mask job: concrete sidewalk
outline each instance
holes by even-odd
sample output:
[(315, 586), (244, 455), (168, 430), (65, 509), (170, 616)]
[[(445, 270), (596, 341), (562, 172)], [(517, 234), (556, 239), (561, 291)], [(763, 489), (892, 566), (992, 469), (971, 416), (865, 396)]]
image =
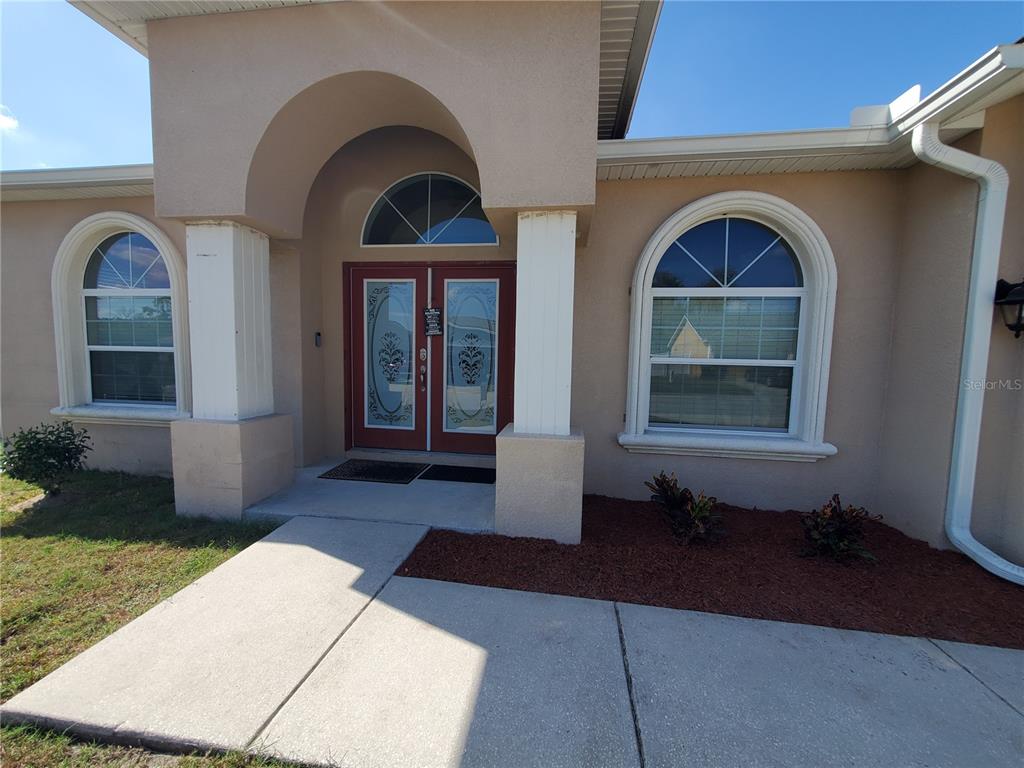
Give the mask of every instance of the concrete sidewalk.
[(424, 532), (415, 526), (297, 518), (3, 705), (4, 719), (39, 723), (98, 738), (179, 750), (194, 748), (244, 749), (307, 763), (361, 767), (638, 766), (927, 766), (1020, 768), (1024, 755), (1024, 652), (389, 576)]
[(105, 741), (140, 743), (159, 749), (245, 749), (284, 700), (371, 599), (425, 533), (426, 528), (404, 525), (295, 518), (8, 701), (2, 708), (3, 720), (29, 722)]

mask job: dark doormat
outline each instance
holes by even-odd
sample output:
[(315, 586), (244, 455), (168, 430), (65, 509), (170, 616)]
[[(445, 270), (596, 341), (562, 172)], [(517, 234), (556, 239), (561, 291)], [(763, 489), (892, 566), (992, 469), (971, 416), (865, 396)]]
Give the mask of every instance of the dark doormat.
[(492, 468), (467, 467), (444, 465), (431, 465), (429, 469), (421, 475), (420, 479), (429, 480), (489, 484), (495, 484), (496, 471)]
[(423, 472), (429, 465), (418, 463), (390, 462), (353, 459), (348, 460), (320, 475), (320, 478), (329, 479), (348, 480), (402, 484), (408, 484)]

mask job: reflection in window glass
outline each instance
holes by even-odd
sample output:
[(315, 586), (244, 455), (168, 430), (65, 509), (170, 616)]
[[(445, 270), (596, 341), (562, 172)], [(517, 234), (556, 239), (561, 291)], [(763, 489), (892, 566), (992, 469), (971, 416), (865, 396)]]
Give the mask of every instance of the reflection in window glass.
[(679, 236), (661, 257), (651, 282), (650, 317), (650, 354), (649, 426), (656, 428), (695, 428), (788, 431), (794, 378), (798, 358), (803, 276), (796, 254), (780, 233), (756, 221), (735, 217), (721, 217), (702, 223)]
[(479, 194), (463, 182), (449, 175), (428, 173), (411, 177), (398, 182), (381, 195), (371, 210), (363, 232), (363, 245), (497, 244), (497, 237), (482, 209)]
[(778, 366), (736, 366), (653, 364), (651, 372), (649, 426), (687, 426), (744, 429), (787, 430), (788, 426), (793, 374), (793, 368)]
[(652, 286), (657, 288), (800, 287), (803, 281), (799, 263), (791, 247), (779, 233), (757, 222), (739, 218), (718, 218), (699, 225), (682, 234), (663, 255), (655, 271)]

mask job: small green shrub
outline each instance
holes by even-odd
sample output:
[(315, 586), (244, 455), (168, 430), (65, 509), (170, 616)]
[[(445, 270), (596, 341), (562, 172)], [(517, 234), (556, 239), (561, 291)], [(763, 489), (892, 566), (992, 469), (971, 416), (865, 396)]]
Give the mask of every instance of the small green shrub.
[(863, 508), (850, 505), (843, 508), (839, 494), (834, 494), (830, 500), (819, 509), (801, 514), (801, 521), (806, 542), (805, 556), (825, 555), (839, 561), (856, 558), (872, 561), (878, 559), (862, 544), (865, 535), (864, 522), (871, 520), (881, 520), (881, 515), (872, 515)]
[(60, 421), (52, 424), (43, 423), (36, 427), (16, 431), (9, 439), (4, 441), (3, 452), (0, 456), (0, 468), (14, 478), (38, 485), (51, 494), (59, 494), (61, 478), (68, 473), (83, 469), (86, 451), (92, 450), (86, 429), (76, 430), (70, 422)]
[(689, 488), (680, 488), (675, 474), (667, 475), (662, 471), (650, 481), (645, 481), (645, 486), (652, 491), (651, 500), (659, 504), (668, 521), (673, 534), (680, 542), (688, 544), (695, 540), (710, 540), (722, 535), (721, 518), (713, 512), (717, 504), (717, 498), (707, 496), (702, 492), (695, 497)]

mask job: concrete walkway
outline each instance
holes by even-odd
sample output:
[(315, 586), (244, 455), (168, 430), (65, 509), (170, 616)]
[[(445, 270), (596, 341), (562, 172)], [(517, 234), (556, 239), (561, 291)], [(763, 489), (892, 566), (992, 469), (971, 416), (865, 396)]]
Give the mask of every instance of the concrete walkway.
[(628, 767), (695, 766), (1021, 766), (1024, 752), (1024, 652), (389, 576), (424, 531), (416, 526), (297, 518), (17, 696), (3, 707), (3, 719), (34, 722), (100, 738), (174, 749), (209, 747), (250, 750), (303, 762), (357, 768), (460, 766)]
[(344, 460), (336, 460), (321, 465), (296, 470), (294, 484), (246, 510), (245, 517), (252, 519), (286, 519), (297, 516), (305, 516), (405, 523), (472, 532), (492, 532), (494, 528), (495, 486), (491, 484), (452, 482), (417, 479), (408, 484), (396, 484), (325, 479), (318, 477)]

